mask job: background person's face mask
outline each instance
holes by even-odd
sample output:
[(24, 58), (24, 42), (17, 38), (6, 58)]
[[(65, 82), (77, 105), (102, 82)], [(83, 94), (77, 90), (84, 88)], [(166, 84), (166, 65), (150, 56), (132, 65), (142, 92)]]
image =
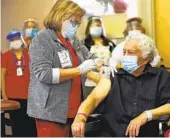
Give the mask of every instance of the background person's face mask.
[(69, 20), (65, 20), (63, 24), (62, 25), (62, 34), (64, 38), (72, 39), (76, 34), (78, 26), (78, 25), (73, 23), (73, 22)]
[(136, 56), (123, 56), (121, 62), (122, 65), (124, 70), (128, 72), (128, 73), (132, 73), (138, 69), (140, 67), (137, 62), (138, 61), (138, 57)]
[(23, 44), (21, 40), (16, 40), (11, 42), (10, 41), (10, 46), (11, 48), (16, 50), (21, 48), (22, 44)]
[(90, 32), (91, 36), (96, 37), (97, 37), (101, 36), (102, 32), (102, 27), (92, 27), (91, 29), (90, 27)]
[(30, 29), (26, 29), (25, 32), (25, 36), (33, 38), (36, 34), (38, 31), (38, 29), (32, 28), (28, 28)]
[(128, 33), (129, 36), (133, 35), (137, 35), (142, 33), (141, 30), (132, 30), (128, 31)]

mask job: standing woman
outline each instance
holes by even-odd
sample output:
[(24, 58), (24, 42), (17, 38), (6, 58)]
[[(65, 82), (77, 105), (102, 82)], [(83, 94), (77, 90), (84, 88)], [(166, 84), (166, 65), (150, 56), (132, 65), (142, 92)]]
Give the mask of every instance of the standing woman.
[(93, 69), (95, 69), (97, 65), (96, 60), (88, 59), (89, 55), (88, 51), (85, 46), (81, 45), (78, 40), (75, 39), (75, 35), (78, 27), (81, 22), (81, 19), (85, 13), (85, 11), (72, 1), (68, 0), (58, 0), (53, 7), (45, 19), (44, 22), (45, 29), (37, 33), (32, 42), (30, 49), (30, 69), (31, 77), (29, 89), (28, 108), (27, 113), (28, 111), (29, 116), (36, 118), (36, 122), (38, 137), (66, 137), (70, 136), (70, 126), (76, 114), (81, 101), (82, 94), (80, 90), (84, 90), (83, 83), (84, 77), (82, 76)]
[(35, 123), (34, 119), (29, 117), (26, 113), (27, 105), (28, 89), (30, 77), (29, 68), (29, 61), (28, 50), (25, 48), (23, 48), (24, 44), (21, 38), (21, 34), (20, 32), (16, 30), (11, 30), (7, 36), (7, 38), (9, 41), (10, 50), (9, 50), (2, 55), (2, 62), (1, 66), (2, 70), (1, 75), (2, 75), (1, 79), (2, 85), (2, 96), (3, 100), (14, 100), (19, 102), (20, 104), (20, 109), (13, 111), (10, 113), (10, 117), (13, 123), (12, 126), (12, 132), (14, 137), (36, 137), (36, 130)]
[(86, 45), (88, 49), (91, 53), (95, 54), (95, 56), (103, 60), (104, 62), (104, 64), (108, 65), (109, 59), (113, 50), (115, 46), (115, 44), (104, 35), (104, 29), (101, 18), (102, 17), (92, 16), (88, 18), (88, 22), (86, 30), (85, 47)]
[(24, 21), (23, 32), (24, 39), (26, 43), (26, 45), (29, 49), (30, 44), (32, 40), (39, 30), (38, 26), (38, 22), (34, 19), (32, 18), (30, 18)]
[[(115, 46), (115, 44), (104, 35), (104, 28), (103, 26), (101, 17), (96, 16), (92, 16), (88, 18), (88, 21), (85, 34), (86, 36), (85, 41), (85, 45), (91, 53), (93, 53), (97, 58), (101, 59), (104, 63), (104, 65), (108, 66), (109, 64), (109, 60), (111, 56), (111, 54)], [(84, 97), (87, 97), (92, 90), (96, 84), (95, 82), (89, 79), (87, 79), (85, 83), (87, 91), (86, 94), (88, 94)]]

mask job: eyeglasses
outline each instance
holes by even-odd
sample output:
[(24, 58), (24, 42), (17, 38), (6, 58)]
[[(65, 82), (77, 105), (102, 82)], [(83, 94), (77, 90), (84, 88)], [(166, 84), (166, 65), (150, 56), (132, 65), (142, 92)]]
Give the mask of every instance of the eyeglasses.
[(75, 27), (80, 25), (81, 23), (81, 18), (79, 19), (80, 18), (71, 17), (69, 20), (72, 26)]
[(75, 27), (80, 25), (80, 22), (76, 21), (69, 20), (72, 26)]

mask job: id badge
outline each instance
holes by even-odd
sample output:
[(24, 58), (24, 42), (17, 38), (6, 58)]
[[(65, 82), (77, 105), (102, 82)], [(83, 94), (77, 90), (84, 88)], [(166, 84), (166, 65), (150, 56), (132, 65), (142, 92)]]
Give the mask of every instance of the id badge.
[(21, 66), (21, 61), (18, 61), (18, 66)]
[(64, 50), (60, 52), (58, 52), (58, 53), (60, 61), (62, 68), (71, 67), (72, 67), (72, 63), (70, 58), (68, 50)]
[(17, 69), (17, 76), (22, 76), (23, 74), (22, 68), (20, 67), (18, 68)]

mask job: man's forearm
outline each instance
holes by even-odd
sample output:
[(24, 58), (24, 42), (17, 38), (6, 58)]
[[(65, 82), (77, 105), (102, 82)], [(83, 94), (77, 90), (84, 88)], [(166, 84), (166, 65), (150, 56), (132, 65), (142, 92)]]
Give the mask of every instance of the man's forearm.
[(87, 99), (86, 101), (85, 99), (84, 103), (83, 101), (80, 107), (79, 108), (78, 113), (83, 113), (87, 115), (88, 116), (94, 111), (96, 107), (96, 103), (93, 97), (89, 95)]
[(110, 90), (111, 86), (111, 84), (110, 80), (103, 77), (102, 76), (98, 84), (97, 85), (86, 99), (81, 105), (79, 108), (78, 113), (83, 113), (87, 115), (87, 116), (91, 114), (96, 108), (105, 98), (108, 94)]
[[(84, 113), (88, 115), (92, 113), (95, 109), (96, 108), (96, 104), (95, 100), (94, 95), (92, 95), (90, 94), (87, 99), (83, 102), (82, 103), (80, 107), (79, 108), (78, 113)], [(96, 83), (98, 84), (100, 80), (101, 77), (95, 73), (91, 71), (92, 72), (88, 72), (86, 76), (87, 76), (88, 79), (92, 80)], [(93, 92), (99, 90), (97, 89), (99, 88), (96, 88), (91, 92), (95, 93)], [(78, 119), (82, 119), (84, 118), (80, 118)]]
[(150, 110), (151, 111), (153, 120), (155, 120), (161, 117), (162, 116), (166, 115), (170, 115), (170, 103), (163, 105), (157, 108)]

